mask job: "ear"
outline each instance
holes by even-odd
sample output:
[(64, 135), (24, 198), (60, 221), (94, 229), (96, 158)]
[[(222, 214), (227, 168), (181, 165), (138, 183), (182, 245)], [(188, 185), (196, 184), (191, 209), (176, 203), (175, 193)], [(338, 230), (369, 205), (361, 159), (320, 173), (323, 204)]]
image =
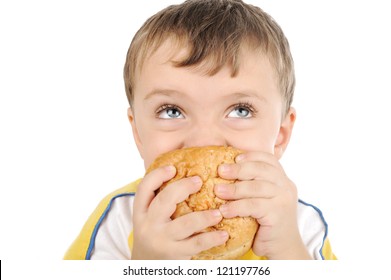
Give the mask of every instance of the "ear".
[(131, 107), (129, 107), (127, 111), (128, 118), (132, 128), (132, 132), (135, 143), (142, 158), (143, 158), (143, 152), (142, 154), (143, 148), (143, 146), (139, 136), (138, 130), (136, 124), (134, 113)]
[(282, 121), (278, 135), (276, 141), (274, 148), (274, 152), (275, 156), (279, 159), (281, 158), (289, 143), (293, 128), (296, 118), (296, 113), (295, 109), (291, 107), (285, 117)]

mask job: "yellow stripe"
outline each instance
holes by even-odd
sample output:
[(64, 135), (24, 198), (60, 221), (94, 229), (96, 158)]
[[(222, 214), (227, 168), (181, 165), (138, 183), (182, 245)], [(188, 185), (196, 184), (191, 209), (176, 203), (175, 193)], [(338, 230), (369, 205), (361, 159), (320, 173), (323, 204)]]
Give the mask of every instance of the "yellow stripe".
[(126, 193), (130, 193), (135, 192), (139, 183), (141, 179), (129, 184), (122, 188), (115, 191), (104, 198), (98, 205), (86, 222), (78, 236), (67, 251), (64, 257), (65, 260), (84, 260), (90, 243), (92, 234), (96, 225), (106, 209), (110, 202), (112, 198), (119, 194)]
[(246, 254), (239, 258), (241, 260), (267, 260), (267, 257), (263, 256), (258, 256), (254, 253), (252, 249), (250, 249)]
[(325, 260), (337, 260), (337, 258), (332, 251), (330, 243), (328, 238), (325, 239), (324, 245), (322, 249), (322, 254)]

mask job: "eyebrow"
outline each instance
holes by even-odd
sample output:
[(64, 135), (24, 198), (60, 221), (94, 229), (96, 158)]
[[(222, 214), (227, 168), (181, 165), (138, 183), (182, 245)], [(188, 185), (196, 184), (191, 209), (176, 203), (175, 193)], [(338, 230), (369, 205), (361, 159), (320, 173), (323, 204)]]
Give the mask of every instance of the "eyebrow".
[(160, 95), (170, 96), (173, 95), (183, 95), (183, 93), (176, 90), (166, 89), (155, 89), (150, 92), (144, 97), (144, 100), (147, 100), (153, 97), (153, 96)]
[[(223, 96), (225, 98), (233, 97), (238, 98), (247, 98), (252, 97), (250, 98), (255, 98), (263, 102), (266, 102), (266, 100), (263, 96), (259, 96), (256, 92), (249, 90), (241, 92), (233, 92)], [(153, 89), (152, 91), (147, 94), (144, 98), (144, 100), (147, 100), (157, 95), (162, 95), (167, 96), (178, 95), (182, 96), (185, 95), (184, 93), (176, 90), (170, 89)]]
[(230, 94), (226, 97), (231, 96), (233, 96), (239, 98), (246, 98), (250, 97), (255, 98), (263, 102), (266, 102), (266, 98), (265, 98), (262, 96), (257, 95), (256, 92), (252, 91), (245, 91), (243, 92), (235, 92), (231, 94)]

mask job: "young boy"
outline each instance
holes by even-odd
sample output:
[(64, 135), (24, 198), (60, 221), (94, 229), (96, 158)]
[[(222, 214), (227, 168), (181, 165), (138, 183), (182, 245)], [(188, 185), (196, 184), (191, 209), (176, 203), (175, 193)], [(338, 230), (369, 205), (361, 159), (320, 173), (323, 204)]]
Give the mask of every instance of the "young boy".
[(162, 153), (186, 147), (213, 145), (224, 145), (233, 146), (247, 152), (236, 158), (236, 164), (219, 166), (219, 175), (224, 178), (239, 180), (233, 185), (215, 185), (215, 195), (230, 201), (219, 209), (191, 213), (174, 220), (169, 219), (176, 205), (201, 188), (201, 182), (199, 177), (187, 178), (174, 182), (155, 196), (155, 190), (175, 175), (175, 168), (171, 166), (156, 169), (143, 178), (107, 196), (100, 204), (88, 220), (79, 236), (66, 254), (65, 259), (188, 259), (199, 252), (224, 243), (228, 237), (225, 231), (200, 233), (204, 228), (218, 224), (222, 217), (249, 216), (256, 218), (260, 226), (254, 240), (253, 247), (242, 259), (334, 259), (327, 236), (327, 226), (320, 211), (315, 207), (298, 200), (296, 186), (286, 175), (279, 161), (288, 145), (296, 116), (295, 110), (291, 106), (295, 82), (293, 63), (288, 43), (281, 29), (274, 20), (260, 9), (237, 0), (189, 0), (182, 4), (168, 7), (150, 18), (135, 35), (128, 52), (124, 72), (125, 87), (130, 106), (128, 113), (135, 141), (146, 168)]

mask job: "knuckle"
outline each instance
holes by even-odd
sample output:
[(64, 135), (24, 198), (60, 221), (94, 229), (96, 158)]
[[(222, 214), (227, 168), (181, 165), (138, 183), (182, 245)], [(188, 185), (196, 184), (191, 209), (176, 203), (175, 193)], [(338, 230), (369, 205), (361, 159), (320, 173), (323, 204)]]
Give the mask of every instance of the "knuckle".
[(191, 213), (190, 213), (180, 217), (181, 225), (182, 228), (190, 229), (194, 227), (194, 224), (196, 224), (194, 218), (191, 217), (194, 217), (193, 212)]
[(201, 251), (205, 249), (207, 246), (206, 247), (206, 242), (203, 234), (200, 234), (195, 236), (194, 245), (197, 251)]
[(249, 209), (254, 209), (252, 210), (258, 209), (259, 205), (258, 199), (249, 199)]
[(253, 168), (259, 170), (264, 170), (270, 165), (262, 161), (257, 161), (259, 162), (254, 162), (253, 164)]
[(198, 236), (197, 236), (195, 240), (195, 247), (198, 248), (202, 248), (204, 243), (202, 239)]
[(242, 173), (243, 171), (243, 164), (237, 163), (238, 164), (233, 164), (232, 167), (232, 171), (233, 175), (237, 175)]
[(232, 197), (234, 197), (234, 198), (238, 196), (239, 194), (239, 184), (241, 184), (237, 181), (235, 182), (231, 185), (230, 190)]
[(265, 182), (260, 180), (253, 180), (255, 181), (251, 181), (251, 186), (250, 186), (253, 191), (259, 194), (264, 194), (265, 186)]
[(170, 197), (167, 194), (167, 189), (165, 189), (161, 191), (155, 196), (154, 200), (154, 204), (160, 205), (164, 202), (168, 200), (167, 199)]

